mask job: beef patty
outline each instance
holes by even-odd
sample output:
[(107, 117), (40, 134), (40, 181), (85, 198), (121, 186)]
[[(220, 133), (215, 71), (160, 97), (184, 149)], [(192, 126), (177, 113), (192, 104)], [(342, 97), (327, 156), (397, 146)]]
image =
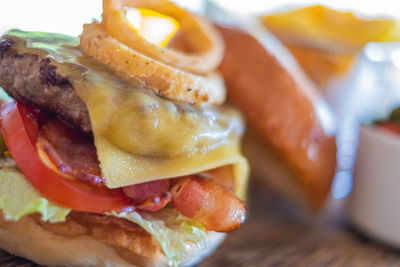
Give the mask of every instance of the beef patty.
[(49, 59), (34, 53), (28, 53), (18, 54), (13, 48), (14, 40), (5, 38), (0, 40), (0, 86), (12, 97), (17, 101), (31, 107), (56, 114), (59, 119), (71, 126), (80, 128), (84, 132), (91, 133), (91, 125), (87, 107), (83, 101), (79, 98), (72, 85), (67, 78), (63, 76), (58, 72), (57, 67), (51, 64)]

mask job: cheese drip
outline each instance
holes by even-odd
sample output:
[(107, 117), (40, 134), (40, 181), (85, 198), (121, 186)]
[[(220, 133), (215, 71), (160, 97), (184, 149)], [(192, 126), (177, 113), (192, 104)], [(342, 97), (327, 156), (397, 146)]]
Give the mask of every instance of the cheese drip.
[(77, 46), (78, 42), (76, 38), (60, 35), (32, 32), (11, 31), (7, 34), (17, 42), (16, 47), (19, 53), (28, 52), (38, 53), (48, 57), (61, 73), (66, 76), (88, 108), (95, 143), (102, 173), (109, 188), (114, 188), (166, 178), (170, 178), (194, 174), (226, 165), (233, 165), (235, 177), (235, 192), (240, 198), (245, 198), (248, 172), (248, 165), (240, 150), (240, 141), (244, 130), (240, 115), (232, 108), (207, 105), (196, 105), (163, 99), (149, 90), (140, 82), (133, 80), (124, 80), (80, 52)]

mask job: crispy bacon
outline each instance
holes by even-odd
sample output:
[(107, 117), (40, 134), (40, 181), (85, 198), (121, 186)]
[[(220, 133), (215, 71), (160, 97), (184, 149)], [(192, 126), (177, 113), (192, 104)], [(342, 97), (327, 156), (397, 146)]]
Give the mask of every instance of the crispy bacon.
[(209, 180), (193, 177), (186, 177), (178, 179), (171, 189), (172, 199), (172, 205), (184, 215), (204, 223), (205, 227), (209, 230), (220, 232), (229, 232), (237, 228), (245, 221), (246, 215), (245, 203), (242, 201), (232, 193), (222, 186)]
[(44, 151), (49, 159), (56, 167), (59, 171), (65, 174), (76, 178), (82, 181), (87, 181), (96, 184), (104, 184), (104, 180), (101, 176), (100, 164), (97, 157), (96, 149), (91, 138), (82, 134), (75, 130), (68, 127), (55, 118), (44, 123), (40, 131), (40, 132), (37, 144), (38, 149)]
[(224, 187), (231, 192), (234, 188), (234, 178), (233, 180), (234, 175), (233, 166), (231, 165), (227, 165), (221, 167), (206, 171), (198, 174), (201, 178), (203, 178), (211, 180), (216, 183), (223, 186)]
[[(227, 166), (201, 173), (195, 177), (185, 177), (172, 180), (166, 179), (128, 186), (123, 188), (124, 193), (132, 199), (137, 209), (152, 211), (160, 210), (172, 201), (172, 205), (184, 215), (204, 223), (208, 230), (223, 232), (229, 232), (239, 227), (244, 221), (246, 217), (245, 204), (231, 192), (234, 186), (232, 166)], [(105, 181), (101, 175), (101, 171), (93, 139), (66, 126), (55, 118), (42, 124), (37, 144), (38, 149), (44, 152), (48, 158), (58, 171), (70, 178), (76, 178), (82, 181), (92, 182), (93, 186), (103, 185)], [(171, 188), (171, 180), (174, 183)]]
[[(100, 164), (97, 157), (96, 149), (94, 145), (93, 139), (74, 130), (68, 127), (56, 119), (52, 119), (43, 123), (37, 143), (38, 150), (44, 152), (46, 156), (54, 167), (68, 178), (72, 179), (76, 178), (82, 181), (90, 182), (95, 186), (104, 185), (105, 180), (101, 175)], [(169, 192), (170, 184), (169, 180), (159, 180), (125, 187), (123, 190), (127, 196), (131, 198), (138, 209), (153, 211), (161, 209), (171, 201), (171, 196)]]
[(134, 201), (138, 208), (144, 210), (155, 211), (161, 209), (167, 205), (171, 200), (171, 194), (169, 193), (170, 185), (170, 180), (165, 179), (163, 180), (159, 180), (128, 186), (124, 187), (123, 190), (127, 196), (131, 197)]

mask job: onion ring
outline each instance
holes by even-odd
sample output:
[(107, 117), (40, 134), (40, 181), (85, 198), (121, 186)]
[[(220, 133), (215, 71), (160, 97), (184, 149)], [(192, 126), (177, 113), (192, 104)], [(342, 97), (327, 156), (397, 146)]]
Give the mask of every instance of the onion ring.
[[(184, 9), (169, 1), (163, 0), (103, 0), (103, 19), (102, 24), (108, 33), (122, 43), (136, 51), (163, 63), (167, 65), (197, 74), (205, 74), (215, 70), (222, 60), (224, 47), (222, 39), (213, 27), (208, 22), (201, 18), (192, 14)], [(129, 22), (125, 15), (124, 7), (147, 8), (174, 18), (179, 21), (182, 33), (189, 48), (190, 54), (164, 47), (159, 46), (146, 40)]]
[(83, 52), (115, 70), (118, 73), (128, 77), (141, 80), (155, 93), (163, 97), (191, 103), (205, 103), (220, 104), (225, 101), (226, 94), (224, 84), (220, 75), (215, 73), (207, 76), (196, 75), (171, 67), (146, 56), (128, 47), (112, 37), (99, 23), (93, 22), (94, 23), (85, 25), (80, 40), (80, 47)]

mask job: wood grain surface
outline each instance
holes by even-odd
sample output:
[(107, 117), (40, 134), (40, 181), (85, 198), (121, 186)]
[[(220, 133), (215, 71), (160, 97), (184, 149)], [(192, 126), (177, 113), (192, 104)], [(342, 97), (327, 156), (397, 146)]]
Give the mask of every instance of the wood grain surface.
[[(266, 191), (265, 187), (259, 184), (252, 184), (249, 205), (249, 215), (246, 224), (238, 230), (230, 234), (221, 247), (211, 256), (201, 263), (198, 267), (227, 266), (400, 266), (400, 252), (371, 240), (354, 230), (346, 220), (343, 214), (342, 203), (338, 201), (331, 201), (327, 209), (316, 217), (305, 216), (274, 194)], [(19, 266), (28, 267), (39, 266), (26, 260), (12, 256), (4, 252), (0, 252), (0, 267), (12, 267)]]
[(231, 234), (218, 251), (199, 265), (203, 267), (218, 266), (400, 266), (400, 252), (384, 245), (371, 240), (353, 228), (345, 218), (343, 208), (343, 201), (330, 201), (327, 208), (318, 216), (311, 218), (298, 213), (289, 205), (272, 194), (268, 194), (260, 185), (253, 185), (250, 206), (250, 214), (245, 225), (237, 231)]

